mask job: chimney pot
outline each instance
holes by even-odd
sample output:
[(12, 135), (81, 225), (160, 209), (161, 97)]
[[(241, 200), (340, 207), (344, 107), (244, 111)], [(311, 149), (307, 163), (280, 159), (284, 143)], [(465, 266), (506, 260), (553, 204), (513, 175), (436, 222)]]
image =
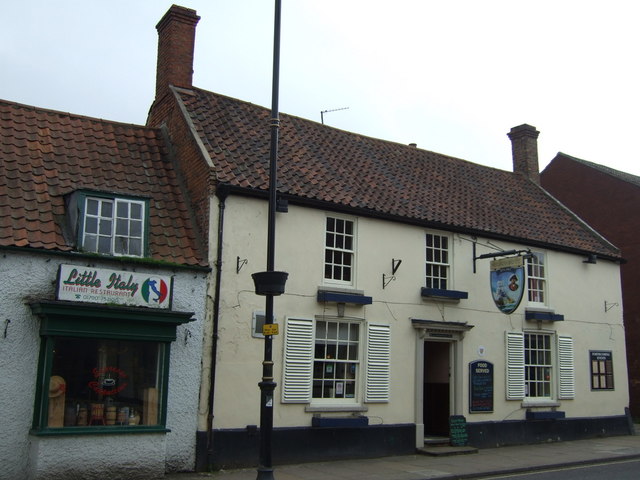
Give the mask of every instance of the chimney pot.
[(540, 185), (540, 180), (538, 158), (537, 139), (540, 133), (535, 127), (526, 124), (512, 128), (508, 134), (512, 144), (513, 171), (517, 173), (521, 173), (535, 183)]

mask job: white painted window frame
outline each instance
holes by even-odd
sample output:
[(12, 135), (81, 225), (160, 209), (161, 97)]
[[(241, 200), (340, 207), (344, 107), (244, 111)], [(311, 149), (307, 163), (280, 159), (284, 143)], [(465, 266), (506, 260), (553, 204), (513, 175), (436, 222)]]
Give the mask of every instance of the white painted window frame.
[[(425, 232), (425, 287), (447, 290), (452, 290), (451, 267), (452, 247), (452, 240), (450, 236), (434, 232)], [(435, 275), (428, 272), (429, 267), (434, 267), (440, 270), (444, 270), (444, 275)], [(440, 242), (440, 247), (435, 247), (433, 240), (431, 246), (428, 245), (428, 239), (430, 236), (434, 240), (438, 238)], [(446, 252), (446, 261), (442, 261), (442, 252)], [(446, 240), (446, 248), (442, 248), (442, 239)], [(432, 253), (432, 259), (427, 258), (430, 250)], [(435, 260), (437, 255), (441, 256), (439, 261)], [(441, 285), (444, 281), (444, 287)]]
[[(103, 254), (117, 256), (124, 256), (143, 257), (145, 253), (145, 238), (147, 226), (147, 205), (145, 201), (136, 200), (127, 198), (94, 196), (88, 195), (84, 197), (82, 231), (82, 248), (88, 251)], [(129, 231), (126, 235), (119, 231), (119, 221), (126, 221), (130, 229), (130, 221), (137, 221), (141, 223), (139, 235), (131, 235)], [(127, 239), (128, 246), (131, 240), (139, 242), (140, 254), (131, 253), (130, 245), (126, 251), (120, 251), (117, 244), (119, 239)], [(109, 251), (100, 251), (100, 237), (109, 239), (110, 244)], [(129, 215), (126, 217), (118, 217), (119, 205), (126, 204)], [(88, 240), (88, 236), (96, 236), (96, 249), (91, 249), (87, 248)], [(102, 206), (110, 203), (112, 212), (110, 217), (102, 215)], [(98, 206), (98, 214), (93, 214), (89, 213), (89, 202), (97, 202)], [(88, 231), (89, 219), (94, 219), (97, 225), (97, 232), (92, 232)], [(131, 213), (131, 209), (135, 204), (140, 210), (140, 217), (132, 217)], [(108, 233), (100, 230), (102, 222), (110, 222), (111, 226)]]
[[(337, 215), (326, 215), (325, 219), (324, 236), (323, 261), (323, 276), (325, 284), (344, 286), (356, 286), (356, 270), (357, 248), (357, 230), (358, 226), (355, 218), (344, 217)], [(343, 237), (351, 237), (351, 248), (340, 247), (327, 245), (327, 237), (331, 234), (336, 234), (335, 230), (330, 232), (328, 229), (328, 224), (330, 219), (341, 222), (350, 223), (352, 227), (352, 231), (351, 235), (344, 233)], [(344, 280), (342, 274), (340, 278), (335, 278), (333, 268), (330, 276), (327, 276), (326, 269), (328, 264), (344, 268), (346, 267), (350, 268), (351, 275), (349, 280)], [(336, 252), (350, 256), (351, 264), (349, 265), (344, 261), (340, 263), (327, 262), (327, 254), (329, 251), (332, 255)]]
[[(524, 338), (525, 332), (505, 331), (506, 359), (506, 386), (505, 391), (507, 400), (530, 400), (535, 401), (536, 397), (526, 397), (525, 367), (524, 356), (525, 345)], [(551, 386), (557, 389), (557, 399), (574, 399), (576, 394), (575, 383), (574, 341), (572, 337), (551, 332), (549, 333), (555, 336), (555, 357), (552, 370), (555, 374), (556, 380)], [(553, 398), (545, 398), (543, 400), (553, 400)], [(530, 332), (534, 334), (543, 332)]]
[(527, 296), (528, 304), (535, 307), (536, 306), (540, 307), (548, 305), (548, 274), (547, 255), (542, 252), (533, 252), (534, 258), (528, 258), (526, 262), (527, 276)]
[[(366, 352), (362, 347), (364, 342), (360, 341), (359, 362), (360, 367), (357, 376), (356, 398), (336, 398), (328, 399), (312, 398), (312, 391), (315, 339), (315, 319), (287, 317), (285, 321), (284, 336), (284, 358), (282, 390), (282, 403), (299, 403), (329, 406), (333, 405), (348, 406), (358, 406), (361, 396), (366, 403), (384, 403), (390, 400), (391, 337), (389, 325), (362, 322), (360, 327), (366, 330)], [(331, 317), (330, 321), (338, 320)]]

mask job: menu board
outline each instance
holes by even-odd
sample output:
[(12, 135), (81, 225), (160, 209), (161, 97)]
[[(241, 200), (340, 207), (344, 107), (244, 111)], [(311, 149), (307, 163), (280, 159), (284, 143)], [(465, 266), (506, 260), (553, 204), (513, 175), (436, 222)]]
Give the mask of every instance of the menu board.
[(493, 379), (493, 364), (487, 361), (480, 360), (469, 363), (469, 413), (488, 413), (493, 412), (494, 380)]
[(453, 446), (466, 446), (468, 441), (468, 436), (465, 417), (461, 415), (454, 415), (449, 417), (449, 426), (450, 444)]

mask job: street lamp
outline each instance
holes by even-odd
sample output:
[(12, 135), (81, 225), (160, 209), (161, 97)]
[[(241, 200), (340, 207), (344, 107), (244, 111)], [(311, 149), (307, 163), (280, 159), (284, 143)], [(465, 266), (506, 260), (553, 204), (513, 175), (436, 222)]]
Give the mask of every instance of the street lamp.
[(272, 104), (270, 124), (271, 136), (269, 175), (269, 195), (268, 218), (267, 251), (267, 270), (263, 272), (257, 272), (252, 275), (254, 281), (256, 294), (265, 296), (264, 355), (262, 366), (262, 380), (259, 384), (260, 392), (260, 453), (257, 480), (273, 480), (273, 474), (271, 449), (273, 425), (273, 409), (274, 401), (273, 396), (276, 385), (273, 378), (272, 337), (277, 331), (273, 329), (273, 297), (284, 293), (284, 288), (288, 273), (275, 271), (275, 219), (277, 204), (277, 165), (279, 122), (278, 104), (281, 7), (281, 0), (275, 0), (273, 67), (272, 94)]

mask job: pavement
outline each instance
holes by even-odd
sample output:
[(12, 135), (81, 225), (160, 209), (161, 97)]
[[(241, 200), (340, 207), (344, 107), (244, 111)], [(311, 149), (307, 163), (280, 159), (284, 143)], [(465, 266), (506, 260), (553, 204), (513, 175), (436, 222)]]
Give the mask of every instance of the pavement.
[[(513, 474), (568, 466), (585, 465), (640, 458), (640, 425), (636, 425), (636, 435), (614, 436), (562, 442), (480, 449), (476, 453), (435, 456), (418, 454), (368, 459), (345, 460), (274, 466), (273, 476), (275, 480), (316, 480), (329, 478), (341, 480), (403, 480), (466, 479), (480, 478), (497, 475)], [(211, 473), (178, 473), (165, 475), (164, 480), (255, 480), (258, 472), (255, 468), (232, 470), (223, 470)]]

